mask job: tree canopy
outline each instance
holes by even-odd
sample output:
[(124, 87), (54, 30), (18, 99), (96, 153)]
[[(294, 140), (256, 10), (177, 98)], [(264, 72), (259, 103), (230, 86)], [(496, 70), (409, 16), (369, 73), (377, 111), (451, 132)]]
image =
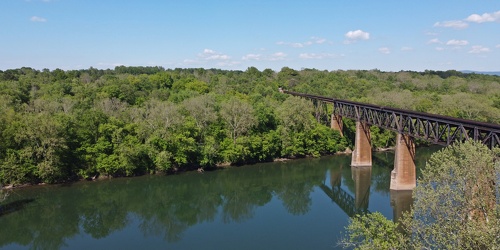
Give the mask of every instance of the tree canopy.
[[(142, 174), (211, 167), (221, 163), (240, 164), (271, 160), (282, 157), (316, 156), (338, 152), (352, 145), (354, 124), (346, 119), (344, 137), (329, 129), (317, 106), (309, 101), (279, 93), (280, 86), (293, 91), (324, 95), (337, 98), (403, 108), (489, 122), (500, 123), (500, 77), (447, 71), (405, 72), (381, 72), (377, 70), (321, 71), (313, 69), (296, 70), (286, 67), (278, 72), (268, 69), (261, 71), (252, 67), (243, 72), (214, 69), (166, 69), (162, 67), (133, 67), (119, 66), (114, 69), (55, 70), (24, 68), (0, 71), (0, 185), (47, 182), (52, 183), (102, 176), (133, 176)], [(372, 144), (376, 147), (390, 147), (393, 143), (394, 133), (372, 127)]]

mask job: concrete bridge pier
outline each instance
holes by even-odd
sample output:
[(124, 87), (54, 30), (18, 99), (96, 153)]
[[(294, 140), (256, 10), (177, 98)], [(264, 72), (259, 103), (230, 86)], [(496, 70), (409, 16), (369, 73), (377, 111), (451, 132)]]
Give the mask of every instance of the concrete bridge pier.
[(409, 136), (398, 133), (396, 140), (396, 146), (395, 153), (394, 168), (391, 173), (390, 190), (413, 190), (416, 186), (416, 168), (414, 160), (415, 160), (415, 145), (413, 139)]
[(352, 157), (351, 166), (359, 167), (362, 166), (372, 166), (372, 153), (371, 142), (370, 129), (369, 125), (364, 122), (356, 121), (356, 131), (354, 151), (352, 153)]
[(342, 116), (334, 114), (332, 114), (331, 117), (331, 129), (336, 130), (334, 131), (339, 131), (340, 134), (343, 138), (343, 127)]

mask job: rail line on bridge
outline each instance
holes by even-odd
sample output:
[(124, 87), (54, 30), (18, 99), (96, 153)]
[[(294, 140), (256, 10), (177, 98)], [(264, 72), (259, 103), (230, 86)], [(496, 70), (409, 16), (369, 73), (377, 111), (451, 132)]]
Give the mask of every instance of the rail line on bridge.
[(372, 167), (372, 153), (370, 127), (372, 125), (397, 132), (395, 151), (394, 169), (391, 173), (390, 190), (413, 190), (416, 186), (415, 146), (414, 137), (436, 144), (447, 146), (455, 142), (460, 142), (470, 139), (481, 142), (490, 148), (500, 147), (500, 125), (433, 114), (406, 110), (326, 97), (284, 90), (280, 88), (280, 92), (313, 100), (316, 105), (320, 102), (333, 104), (333, 110), (331, 116), (331, 128), (339, 131), (342, 136), (343, 124), (342, 118), (348, 118), (356, 121), (356, 136), (351, 161), (351, 167)]
[(425, 140), (432, 143), (447, 146), (456, 141), (463, 141), (469, 139), (479, 141), (491, 148), (500, 146), (500, 125), (439, 115), (380, 106), (369, 104), (321, 96), (281, 90), (284, 93), (307, 98), (333, 104), (333, 114), (363, 122), (413, 137)]

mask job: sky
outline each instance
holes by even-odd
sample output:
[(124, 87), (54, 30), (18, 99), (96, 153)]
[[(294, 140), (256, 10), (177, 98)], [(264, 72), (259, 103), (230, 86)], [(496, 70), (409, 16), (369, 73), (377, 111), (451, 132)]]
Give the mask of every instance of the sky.
[(249, 1), (227, 0), (0, 0), (0, 70), (24, 67), (71, 70), (76, 69), (100, 68), (105, 69), (121, 65), (130, 66), (162, 66), (166, 68), (214, 68), (232, 70), (246, 70), (249, 66), (262, 70), (268, 68), (278, 71), (283, 67), (289, 67), (294, 69), (313, 68), (321, 70), (378, 69), (384, 71), (415, 70), (451, 70), (500, 71), (500, 0), (285, 0), (253, 0)]

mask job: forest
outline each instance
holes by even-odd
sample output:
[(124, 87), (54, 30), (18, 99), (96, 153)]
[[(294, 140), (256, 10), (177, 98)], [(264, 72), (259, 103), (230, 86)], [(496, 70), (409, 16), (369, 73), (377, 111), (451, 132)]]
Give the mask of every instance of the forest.
[[(401, 108), (493, 123), (500, 123), (500, 76), (463, 73), (458, 71), (384, 72), (377, 70), (347, 70), (325, 71), (313, 69), (295, 70), (284, 66), (279, 72), (268, 69), (261, 71), (253, 66), (244, 71), (194, 68), (190, 69), (166, 69), (162, 67), (134, 67), (118, 66), (113, 69), (56, 70), (24, 68), (0, 71), (0, 186), (33, 183), (57, 183), (104, 177), (133, 176), (213, 167), (223, 164), (237, 165), (274, 160), (280, 158), (314, 157), (343, 151), (352, 146), (354, 123), (345, 119), (345, 137), (330, 129), (328, 119), (317, 119), (326, 115), (325, 111), (317, 108), (311, 101), (279, 93), (279, 87), (289, 90), (393, 107)], [(386, 148), (393, 144), (394, 134), (372, 126), (372, 143), (374, 148)]]

